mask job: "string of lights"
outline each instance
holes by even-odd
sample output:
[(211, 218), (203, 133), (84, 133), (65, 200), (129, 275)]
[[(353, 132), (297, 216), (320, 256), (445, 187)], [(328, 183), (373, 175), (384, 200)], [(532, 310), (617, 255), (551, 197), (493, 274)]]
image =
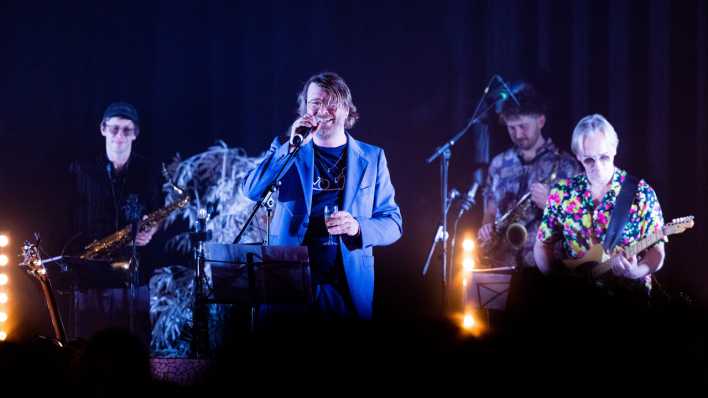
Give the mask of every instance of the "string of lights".
[(7, 271), (10, 260), (5, 252), (10, 242), (8, 236), (5, 234), (0, 234), (0, 341), (5, 341), (8, 337), (8, 331), (6, 325), (8, 324), (9, 318), (8, 304), (9, 298), (8, 287), (10, 282)]

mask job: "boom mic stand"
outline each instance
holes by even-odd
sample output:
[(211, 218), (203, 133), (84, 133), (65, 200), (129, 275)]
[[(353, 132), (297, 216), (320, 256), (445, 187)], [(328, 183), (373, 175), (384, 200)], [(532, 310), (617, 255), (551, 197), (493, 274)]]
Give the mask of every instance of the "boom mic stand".
[[(273, 195), (281, 185), (281, 180), (285, 173), (289, 168), (292, 161), (300, 150), (302, 145), (302, 140), (299, 144), (295, 145), (295, 149), (288, 154), (286, 159), (272, 182), (262, 194), (260, 199), (255, 204), (250, 215), (242, 227), (239, 233), (233, 242), (233, 244), (238, 244), (260, 208), (264, 206), (268, 207), (268, 218), (271, 218), (271, 211), (273, 204)], [(269, 245), (269, 235), (264, 240), (265, 245)], [(270, 233), (269, 225), (266, 233)]]
[[(442, 222), (436, 237), (442, 236), (442, 278), (441, 282), (442, 292), (442, 307), (443, 317), (447, 313), (447, 299), (448, 277), (449, 266), (450, 260), (448, 252), (448, 212), (450, 207), (448, 193), (448, 175), (449, 165), (452, 154), (452, 148), (469, 130), (474, 125), (480, 123), (489, 110), (497, 105), (498, 102), (507, 99), (504, 97), (494, 101), (480, 112), (484, 101), (494, 80), (504, 81), (498, 75), (494, 75), (490, 79), (477, 105), (474, 113), (464, 128), (436, 149), (431, 156), (425, 162), (429, 164), (440, 158), (440, 182), (441, 204), (441, 218)], [(424, 275), (427, 270), (427, 262), (424, 272)]]

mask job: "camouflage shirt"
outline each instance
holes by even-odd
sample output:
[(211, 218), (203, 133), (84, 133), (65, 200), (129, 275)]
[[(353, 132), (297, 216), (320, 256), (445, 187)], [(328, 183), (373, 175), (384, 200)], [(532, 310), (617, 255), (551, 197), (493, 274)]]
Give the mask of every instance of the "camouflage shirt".
[[(569, 178), (581, 172), (581, 166), (572, 155), (566, 152), (561, 152), (555, 145), (549, 137), (531, 161), (524, 161), (519, 150), (513, 147), (495, 156), (490, 164), (483, 194), (486, 208), (491, 201), (495, 204), (497, 209), (495, 218), (497, 219), (514, 207), (518, 200), (528, 192), (533, 183), (540, 182), (550, 186), (552, 182), (547, 181), (557, 163), (556, 179)], [(533, 258), (533, 246), (543, 210), (538, 208), (535, 204), (531, 204), (528, 211), (522, 218), (521, 222), (525, 225), (528, 232), (528, 238), (519, 253), (508, 245), (503, 249), (507, 253), (499, 253), (498, 258), (506, 258), (506, 264), (493, 264), (497, 266), (502, 265), (535, 266)]]

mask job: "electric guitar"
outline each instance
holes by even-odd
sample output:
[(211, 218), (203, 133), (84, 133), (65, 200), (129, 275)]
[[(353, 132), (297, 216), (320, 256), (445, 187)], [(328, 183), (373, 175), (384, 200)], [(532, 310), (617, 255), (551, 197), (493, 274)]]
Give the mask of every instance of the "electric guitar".
[(577, 259), (569, 259), (563, 260), (564, 265), (571, 270), (577, 270), (587, 272), (592, 280), (598, 280), (610, 270), (611, 266), (609, 261), (612, 255), (625, 254), (628, 258), (636, 255), (667, 236), (682, 233), (686, 230), (694, 226), (694, 216), (688, 216), (686, 217), (678, 218), (663, 226), (660, 231), (651, 234), (634, 243), (630, 246), (626, 248), (617, 247), (611, 255), (606, 253), (602, 245), (598, 244), (592, 246), (588, 252), (581, 258)]
[(45, 267), (40, 257), (38, 243), (31, 243), (27, 240), (23, 247), (23, 261), (18, 265), (26, 271), (26, 272), (39, 281), (49, 313), (56, 343), (61, 347), (66, 346), (67, 342), (66, 333), (57, 305), (52, 286)]

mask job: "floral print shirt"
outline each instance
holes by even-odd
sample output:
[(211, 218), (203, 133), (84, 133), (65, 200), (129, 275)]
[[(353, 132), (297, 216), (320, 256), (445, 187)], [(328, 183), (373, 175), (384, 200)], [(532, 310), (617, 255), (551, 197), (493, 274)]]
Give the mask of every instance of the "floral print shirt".
[[(551, 189), (538, 231), (538, 240), (548, 244), (561, 240), (565, 257), (575, 259), (583, 257), (593, 244), (603, 244), (618, 193), (627, 173), (616, 167), (609, 191), (597, 202), (593, 201), (589, 187), (589, 181), (584, 173), (569, 179), (560, 181)], [(624, 228), (618, 246), (626, 247), (652, 233), (660, 231), (664, 224), (662, 211), (654, 190), (644, 180), (640, 180), (635, 197), (630, 208), (630, 216)]]

